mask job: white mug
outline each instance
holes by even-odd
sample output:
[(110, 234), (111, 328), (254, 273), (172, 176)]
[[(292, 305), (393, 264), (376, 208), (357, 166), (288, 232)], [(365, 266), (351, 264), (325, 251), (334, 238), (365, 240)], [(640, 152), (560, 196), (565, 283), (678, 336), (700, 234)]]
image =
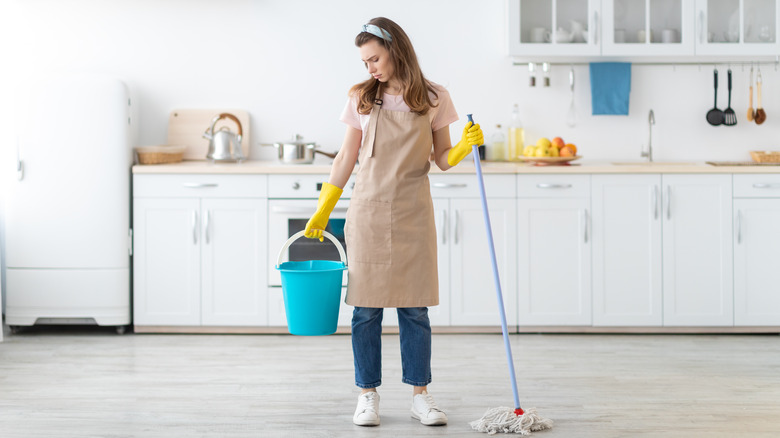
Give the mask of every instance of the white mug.
[(665, 43), (675, 43), (679, 42), (677, 30), (675, 29), (664, 29), (662, 32), (662, 42)]
[[(645, 30), (639, 30), (637, 33), (637, 40), (639, 43), (643, 43), (647, 41), (646, 37), (648, 34)], [(653, 38), (653, 34), (652, 29), (649, 31), (649, 41), (652, 42)]]
[(551, 32), (545, 28), (541, 27), (531, 29), (531, 42), (538, 43), (549, 42), (550, 40)]
[(614, 42), (617, 43), (625, 43), (626, 40), (625, 37), (626, 36), (625, 29), (615, 29), (614, 32)]

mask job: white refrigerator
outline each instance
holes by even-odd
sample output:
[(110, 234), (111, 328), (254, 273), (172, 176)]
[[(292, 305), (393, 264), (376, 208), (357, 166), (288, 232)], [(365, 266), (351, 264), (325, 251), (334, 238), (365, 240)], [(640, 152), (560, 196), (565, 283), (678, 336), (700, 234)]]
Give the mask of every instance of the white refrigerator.
[(22, 95), (17, 106), (19, 113), (16, 160), (6, 199), (6, 323), (12, 328), (37, 324), (91, 324), (117, 326), (120, 332), (131, 322), (130, 293), (130, 258), (132, 250), (132, 232), (130, 226), (130, 171), (132, 163), (132, 150), (130, 146), (130, 103), (126, 86), (118, 79), (89, 75), (75, 75), (38, 82)]

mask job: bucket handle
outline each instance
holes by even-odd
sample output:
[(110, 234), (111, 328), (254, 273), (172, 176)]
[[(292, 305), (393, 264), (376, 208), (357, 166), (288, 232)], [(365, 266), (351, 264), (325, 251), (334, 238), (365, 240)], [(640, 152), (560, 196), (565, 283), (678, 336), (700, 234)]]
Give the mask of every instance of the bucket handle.
[[(296, 240), (301, 237), (305, 235), (305, 230), (301, 230), (290, 237), (285, 243), (281, 249), (278, 256), (277, 261), (276, 267), (278, 268), (282, 262), (282, 258), (285, 252), (292, 243)], [(346, 255), (344, 251), (343, 247), (339, 241), (330, 233), (324, 230), (323, 229), (322, 235), (330, 240), (336, 247), (339, 253), (341, 261), (346, 268), (347, 262)]]

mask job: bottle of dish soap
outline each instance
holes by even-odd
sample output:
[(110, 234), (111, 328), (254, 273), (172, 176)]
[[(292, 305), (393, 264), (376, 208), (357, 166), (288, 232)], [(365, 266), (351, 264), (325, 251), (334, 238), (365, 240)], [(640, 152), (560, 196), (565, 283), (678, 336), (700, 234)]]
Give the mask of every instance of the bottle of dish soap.
[(496, 127), (496, 131), (493, 135), (490, 147), (488, 151), (488, 161), (507, 161), (507, 156), (505, 140), (505, 135), (503, 134), (502, 125), (497, 123)]
[(518, 104), (514, 104), (514, 105), (511, 117), (511, 123), (508, 132), (508, 159), (512, 161), (519, 161), (523, 155), (524, 143), (524, 130), (520, 118), (519, 108)]

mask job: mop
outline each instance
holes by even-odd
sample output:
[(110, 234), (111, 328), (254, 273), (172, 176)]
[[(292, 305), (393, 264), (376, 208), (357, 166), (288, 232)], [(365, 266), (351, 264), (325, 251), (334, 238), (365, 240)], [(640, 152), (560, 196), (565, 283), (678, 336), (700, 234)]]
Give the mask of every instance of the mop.
[[(478, 420), (469, 423), (473, 429), (479, 432), (486, 432), (490, 435), (500, 432), (505, 433), (517, 433), (523, 435), (528, 435), (532, 432), (551, 428), (553, 424), (552, 420), (540, 417), (534, 407), (524, 411), (520, 406), (512, 354), (508, 336), (505, 312), (496, 259), (491, 226), (488, 209), (478, 149), (478, 145), (473, 145), (472, 150), (480, 193), (484, 220), (487, 234), (501, 322), (504, 344), (509, 368), (514, 400), (514, 410), (508, 407), (491, 408)], [(472, 115), (468, 113), (468, 120), (473, 123)]]

